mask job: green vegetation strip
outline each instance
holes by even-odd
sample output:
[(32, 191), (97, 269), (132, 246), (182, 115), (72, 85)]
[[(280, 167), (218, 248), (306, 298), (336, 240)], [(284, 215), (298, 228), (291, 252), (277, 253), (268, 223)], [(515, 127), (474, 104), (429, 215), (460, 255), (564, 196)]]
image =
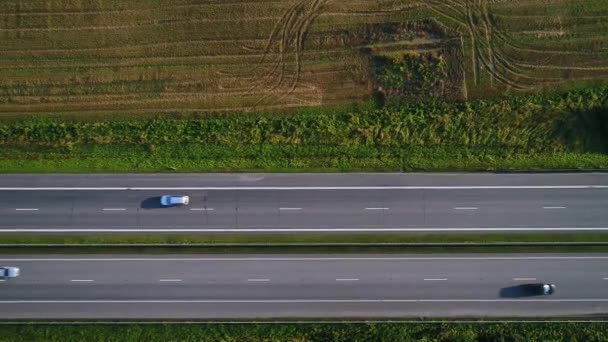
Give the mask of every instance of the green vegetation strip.
[(557, 234), (498, 234), (442, 234), (420, 235), (396, 234), (355, 234), (351, 235), (331, 234), (224, 235), (70, 235), (4, 235), (0, 247), (0, 253), (105, 253), (114, 252), (131, 253), (135, 252), (156, 253), (389, 253), (504, 253), (589, 252), (608, 252), (608, 234), (597, 233)]
[(560, 233), (556, 234), (542, 233), (523, 233), (505, 234), (498, 233), (476, 234), (451, 234), (447, 233), (425, 234), (333, 234), (259, 234), (200, 234), (196, 235), (180, 234), (153, 234), (131, 235), (126, 234), (84, 235), (79, 234), (63, 235), (14, 234), (1, 235), (2, 239), (1, 244), (182, 244), (186, 245), (191, 244), (304, 244), (377, 243), (514, 243), (531, 242), (529, 243), (562, 242), (570, 243), (575, 242), (608, 242), (608, 234), (583, 232), (584, 233)]
[(266, 114), (217, 115), (205, 117), (109, 120), (99, 119), (35, 118), (0, 122), (0, 172), (156, 172), (167, 170), (183, 172), (262, 171), (326, 171), (475, 170), (608, 169), (608, 87), (597, 87), (560, 94), (548, 94), (458, 103), (435, 101), (406, 103), (396, 108), (341, 111), (303, 110), (291, 115)]
[(462, 342), (493, 341), (569, 341), (602, 342), (608, 340), (608, 324), (603, 322), (585, 323), (580, 322), (572, 323), (533, 322), (519, 323), (510, 322), (506, 323), (348, 323), (337, 324), (323, 323), (292, 324), (288, 323), (276, 324), (199, 324), (177, 325), (168, 324), (66, 325), (3, 325), (0, 341), (49, 342), (90, 341), (146, 341), (150, 342), (159, 341), (240, 341), (291, 341), (295, 342), (314, 341), (407, 341), (441, 342), (456, 341)]

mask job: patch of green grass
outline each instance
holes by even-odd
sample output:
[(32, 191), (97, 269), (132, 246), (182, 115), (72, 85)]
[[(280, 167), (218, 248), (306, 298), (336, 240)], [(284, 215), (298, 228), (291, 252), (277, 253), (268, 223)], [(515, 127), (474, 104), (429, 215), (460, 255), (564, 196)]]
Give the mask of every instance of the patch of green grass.
[(443, 342), (459, 341), (464, 342), (489, 341), (571, 341), (602, 342), (607, 340), (608, 327), (606, 323), (584, 323), (531, 322), (527, 323), (350, 323), (335, 324), (323, 323), (292, 324), (288, 323), (276, 324), (203, 324), (173, 325), (169, 324), (71, 325), (3, 325), (1, 341), (27, 342), (114, 341), (163, 341), (237, 341), (241, 342), (254, 341), (282, 341), (286, 342), (325, 341), (350, 341), (410, 341)]

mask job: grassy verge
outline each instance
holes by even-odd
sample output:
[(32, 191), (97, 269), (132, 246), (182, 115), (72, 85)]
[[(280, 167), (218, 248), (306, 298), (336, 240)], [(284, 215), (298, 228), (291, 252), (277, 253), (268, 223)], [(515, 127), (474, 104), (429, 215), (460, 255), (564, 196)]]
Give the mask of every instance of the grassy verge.
[(319, 323), (297, 324), (205, 324), (171, 325), (167, 324), (75, 325), (3, 325), (0, 340), (7, 341), (48, 342), (59, 341), (63, 342), (74, 341), (184, 341), (299, 341), (415, 341), (436, 342), (459, 341), (463, 342), (486, 341), (580, 341), (591, 342), (608, 340), (608, 324), (600, 322), (594, 323), (572, 323), (530, 322), (528, 323), (404, 323), (349, 323), (337, 324)]
[(397, 108), (319, 113), (302, 111), (292, 115), (266, 114), (232, 116), (226, 115), (187, 119), (163, 118), (135, 120), (78, 120), (39, 118), (0, 123), (0, 172), (156, 172), (172, 169), (182, 172), (275, 171), (366, 171), (449, 170), (453, 171), (563, 169), (608, 169), (608, 86), (573, 91), (565, 94), (547, 94), (488, 101), (484, 100), (462, 103), (435, 101), (404, 104)]
[(559, 234), (501, 234), (446, 234), (424, 235), (390, 234), (351, 234), (347, 235), (333, 234), (231, 235), (42, 235), (3, 235), (0, 253), (107, 253), (111, 252), (136, 253), (454, 253), (458, 253), (575, 252), (608, 252), (608, 234), (595, 233)]

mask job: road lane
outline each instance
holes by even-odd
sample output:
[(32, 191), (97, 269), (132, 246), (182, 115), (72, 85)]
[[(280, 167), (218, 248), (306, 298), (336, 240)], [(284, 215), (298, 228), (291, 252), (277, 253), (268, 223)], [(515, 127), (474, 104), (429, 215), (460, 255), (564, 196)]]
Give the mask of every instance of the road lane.
[[(153, 191), (135, 190), (97, 191), (69, 190), (45, 191), (0, 191), (0, 232), (24, 229), (65, 229), (73, 231), (93, 229), (230, 229), (293, 229), (364, 229), (372, 231), (384, 228), (434, 229), (475, 228), (604, 228), (608, 226), (608, 189), (577, 188), (573, 189), (449, 189), (411, 190), (407, 189), (377, 190), (212, 190)], [(160, 208), (159, 196), (166, 193), (178, 193), (192, 196), (190, 206), (182, 207)], [(16, 210), (25, 208), (39, 209), (35, 211)], [(281, 208), (296, 208), (299, 210), (281, 210)], [(214, 210), (189, 210), (209, 208)]]
[[(404, 255), (352, 255), (272, 256), (248, 255), (236, 257), (216, 256), (67, 256), (1, 257), (0, 264), (21, 267), (22, 276), (0, 283), (0, 318), (70, 318), (220, 318), (429, 316), (440, 317), (469, 315), (484, 316), (516, 316), (596, 314), (608, 312), (608, 285), (604, 279), (608, 273), (608, 255), (448, 255), (426, 256)], [(553, 296), (530, 296), (512, 291), (513, 287), (529, 282), (554, 282), (558, 287)]]

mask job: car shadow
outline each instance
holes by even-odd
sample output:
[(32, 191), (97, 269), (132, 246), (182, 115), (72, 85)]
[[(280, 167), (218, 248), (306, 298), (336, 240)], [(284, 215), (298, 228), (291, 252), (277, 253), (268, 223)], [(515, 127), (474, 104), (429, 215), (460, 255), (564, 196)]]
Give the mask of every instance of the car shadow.
[(155, 196), (157, 197), (152, 197), (144, 199), (139, 206), (143, 209), (154, 209), (163, 208), (163, 207), (160, 203), (160, 196)]
[(499, 292), (499, 296), (503, 298), (519, 298), (526, 297), (539, 296), (543, 295), (542, 291), (537, 284), (523, 284), (502, 288)]

